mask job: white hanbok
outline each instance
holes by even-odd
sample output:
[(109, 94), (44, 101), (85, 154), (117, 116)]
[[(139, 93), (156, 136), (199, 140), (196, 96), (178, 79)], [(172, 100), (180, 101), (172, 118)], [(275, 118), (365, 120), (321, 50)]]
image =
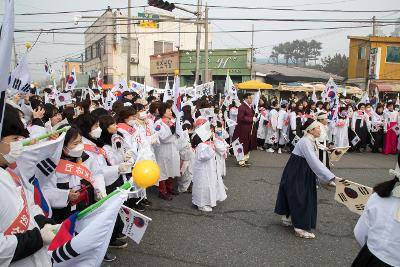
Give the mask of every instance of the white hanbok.
[(163, 181), (168, 179), (170, 177), (172, 178), (180, 176), (180, 161), (179, 152), (176, 145), (177, 139), (176, 135), (172, 133), (170, 127), (162, 120), (164, 119), (159, 119), (155, 124), (155, 131), (158, 135), (160, 141), (159, 145), (155, 146), (155, 151), (156, 159), (161, 171), (159, 181)]
[(336, 122), (335, 127), (333, 132), (334, 134), (334, 143), (336, 147), (345, 147), (349, 146), (348, 130), (349, 126), (349, 119), (347, 118), (343, 119), (340, 119)]
[[(238, 110), (238, 108), (236, 107), (232, 107), (229, 111), (229, 118), (234, 121), (237, 122)], [(235, 140), (232, 140), (234, 132), (236, 126), (232, 126), (230, 127), (229, 128), (229, 135), (231, 139), (231, 142)]]
[[(16, 235), (4, 235), (4, 233), (21, 211), (23, 206), (23, 201), (21, 197), (20, 189), (18, 189), (10, 174), (2, 168), (0, 168), (0, 204), (1, 202), (0, 211), (0, 266), (11, 266), (24, 267), (28, 266), (37, 267), (43, 267), (52, 266), (50, 258), (47, 253), (47, 248), (43, 247), (33, 254), (18, 261), (11, 263), (16, 249), (17, 249), (18, 241)], [(29, 215), (30, 215), (28, 229), (31, 230), (35, 228), (39, 228), (34, 218), (36, 215), (43, 214), (40, 207), (34, 204), (33, 197), (29, 190), (25, 190), (26, 197)]]
[(218, 177), (225, 177), (226, 175), (226, 165), (225, 161), (227, 157), (228, 148), (229, 146), (223, 138), (218, 138), (220, 137), (216, 136), (215, 135), (214, 140), (216, 155), (217, 173)]
[(258, 116), (259, 122), (259, 123), (257, 131), (257, 138), (265, 140), (267, 136), (268, 130), (267, 126), (268, 122), (269, 112), (268, 110), (261, 110)]
[(179, 152), (180, 158), (180, 170), (181, 176), (179, 177), (177, 182), (178, 186), (178, 192), (186, 192), (191, 184), (193, 176), (193, 167), (194, 155), (195, 157), (194, 151), (191, 146), (190, 139), (189, 135), (188, 135), (187, 131), (184, 131), (184, 134), (178, 138), (177, 143), (177, 147)]
[(195, 158), (193, 166), (193, 178), (192, 199), (192, 203), (198, 207), (202, 207), (206, 206), (215, 207), (217, 201), (222, 201), (226, 199), (226, 194), (222, 179), (217, 175), (216, 153), (211, 142), (201, 143), (196, 147), (195, 154)]
[(266, 143), (270, 144), (271, 145), (278, 143), (278, 138), (279, 138), (278, 134), (279, 134), (277, 126), (278, 126), (278, 111), (275, 110), (277, 109), (272, 109), (269, 113), (268, 131), (267, 134)]
[(289, 116), (286, 110), (282, 109), (280, 109), (278, 113), (277, 126), (278, 131), (279, 129), (279, 145), (284, 145), (288, 143), (289, 139), (288, 135), (289, 121)]

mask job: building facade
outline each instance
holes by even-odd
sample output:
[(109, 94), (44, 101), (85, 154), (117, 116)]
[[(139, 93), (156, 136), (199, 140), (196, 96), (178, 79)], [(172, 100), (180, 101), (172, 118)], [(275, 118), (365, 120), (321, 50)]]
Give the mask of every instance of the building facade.
[(380, 92), (393, 92), (400, 91), (400, 37), (392, 37), (370, 36), (365, 37), (349, 36), (350, 41), (349, 50), (348, 83), (356, 83), (360, 88), (372, 90), (373, 92), (377, 87)]
[[(215, 82), (216, 92), (223, 92), (223, 90), (227, 73), (229, 72), (231, 78), (234, 83), (240, 83), (251, 79), (250, 63), (251, 57), (251, 48), (243, 48), (241, 49), (215, 49), (209, 50), (208, 59), (209, 79)], [(152, 55), (150, 59), (150, 71), (152, 78), (152, 86), (162, 88), (164, 88), (167, 78), (170, 83), (173, 79), (175, 70), (179, 70), (181, 80), (180, 82), (181, 86), (193, 86), (195, 78), (196, 60), (196, 50), (180, 50), (176, 52), (156, 55)], [(200, 83), (203, 83), (205, 71), (205, 55), (204, 50), (200, 50)]]
[[(193, 50), (196, 46), (196, 25), (192, 23), (176, 22), (173, 13), (150, 7), (143, 12), (139, 12), (136, 16), (132, 18), (131, 33), (131, 54), (128, 61), (128, 55), (127, 22), (126, 17), (119, 11), (108, 10), (91, 25), (85, 32), (85, 55), (84, 72), (95, 78), (100, 70), (103, 77), (104, 83), (113, 84), (121, 80), (126, 80), (127, 64), (129, 64), (131, 73), (130, 80), (149, 84), (153, 82), (150, 73), (150, 56), (173, 52), (179, 49)], [(202, 26), (202, 40), (201, 47), (204, 47), (204, 28)], [(158, 22), (157, 19), (162, 19), (167, 21)], [(208, 39), (211, 40), (211, 34)]]

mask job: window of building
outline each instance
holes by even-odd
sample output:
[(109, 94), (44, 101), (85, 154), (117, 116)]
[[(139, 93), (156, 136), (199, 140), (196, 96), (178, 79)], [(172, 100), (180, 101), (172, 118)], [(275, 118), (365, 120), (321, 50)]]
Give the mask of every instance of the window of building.
[(386, 62), (389, 63), (400, 63), (400, 46), (389, 46), (387, 47)]
[(145, 77), (143, 76), (132, 76), (131, 75), (130, 80), (143, 84), (144, 84), (145, 81)]
[(91, 59), (95, 58), (93, 56), (93, 46), (90, 46), (89, 49), (89, 53), (90, 59)]
[(366, 48), (364, 47), (359, 47), (358, 50), (358, 59), (365, 59), (366, 57)]
[(173, 42), (158, 41), (154, 41), (154, 55), (162, 54), (163, 53), (172, 52), (173, 50)]
[[(131, 55), (137, 55), (138, 53), (138, 40), (135, 38), (131, 38)], [(127, 53), (127, 51), (128, 45), (127, 47), (128, 39), (125, 37), (121, 37), (121, 53)]]
[[(167, 77), (159, 77), (158, 81), (159, 83), (158, 87), (164, 89), (166, 85)], [(170, 88), (173, 88), (174, 77), (173, 76), (169, 76), (168, 79), (168, 81)]]
[(86, 61), (88, 61), (92, 59), (91, 56), (91, 47), (87, 47), (85, 50), (85, 57)]
[(92, 58), (94, 59), (98, 57), (98, 46), (96, 42), (95, 44), (93, 44), (92, 49), (93, 53), (92, 51)]

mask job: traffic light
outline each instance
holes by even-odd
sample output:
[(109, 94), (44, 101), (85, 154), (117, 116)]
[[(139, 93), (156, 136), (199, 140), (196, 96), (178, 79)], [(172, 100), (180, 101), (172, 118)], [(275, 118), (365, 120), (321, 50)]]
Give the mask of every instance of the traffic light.
[(152, 6), (169, 11), (171, 11), (175, 9), (175, 4), (167, 1), (159, 0), (148, 0), (148, 5), (151, 6)]

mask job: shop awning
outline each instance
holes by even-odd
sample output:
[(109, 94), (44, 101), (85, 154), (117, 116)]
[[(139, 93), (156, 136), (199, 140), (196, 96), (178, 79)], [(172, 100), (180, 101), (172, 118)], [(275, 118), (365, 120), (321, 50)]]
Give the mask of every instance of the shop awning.
[(247, 90), (266, 90), (271, 89), (273, 88), (271, 84), (269, 84), (254, 80), (251, 80), (241, 83), (238, 84), (238, 89)]
[(378, 91), (383, 92), (400, 92), (400, 81), (371, 81), (369, 85), (369, 88), (370, 92), (375, 90), (375, 88), (378, 88)]

